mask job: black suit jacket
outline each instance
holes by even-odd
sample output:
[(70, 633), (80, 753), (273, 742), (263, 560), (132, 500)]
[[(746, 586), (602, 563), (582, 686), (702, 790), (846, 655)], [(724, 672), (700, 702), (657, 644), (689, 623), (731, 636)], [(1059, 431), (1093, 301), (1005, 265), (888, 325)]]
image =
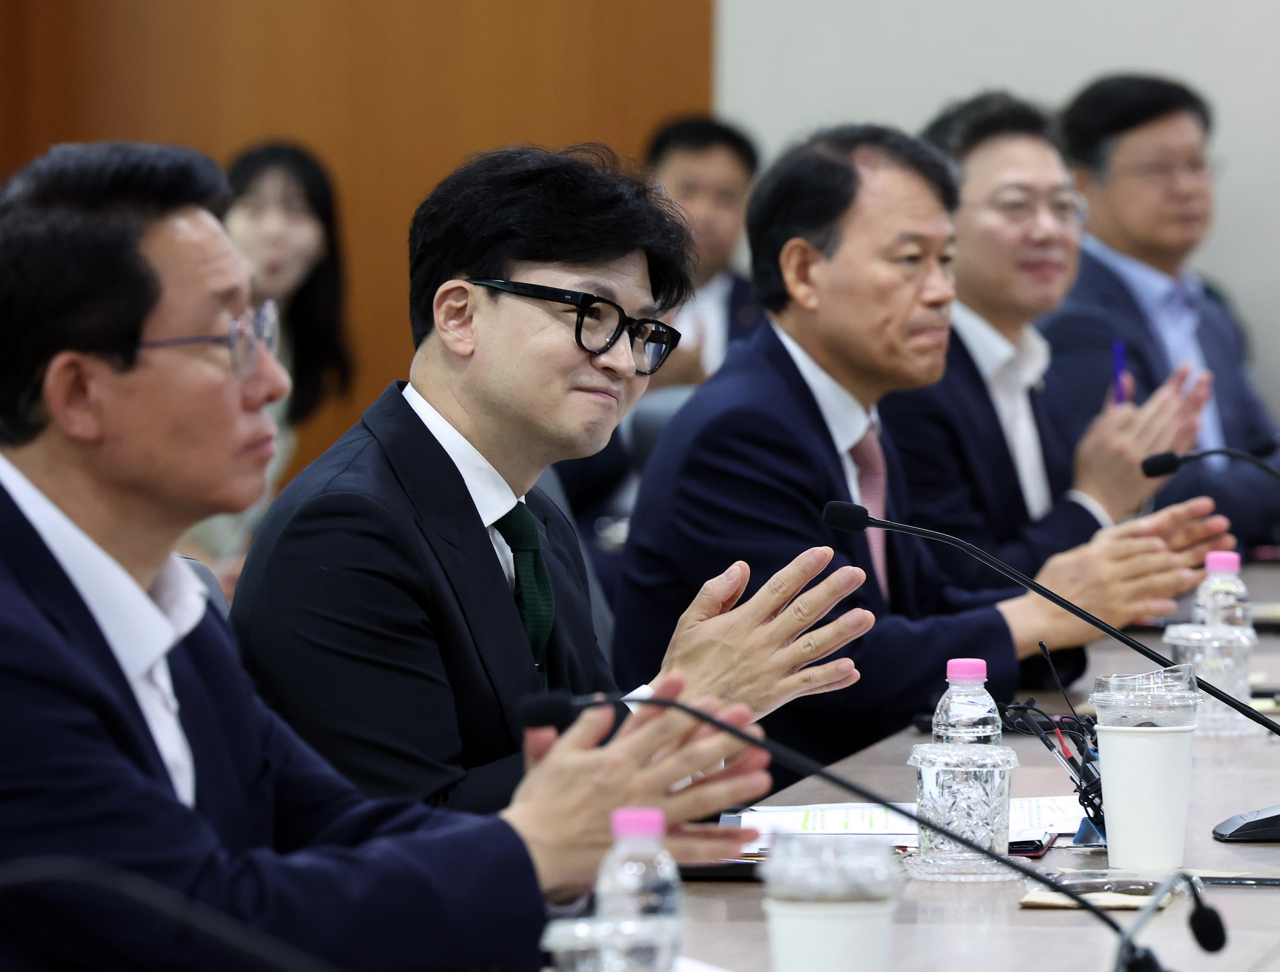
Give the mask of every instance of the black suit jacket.
[[(1037, 322), (1052, 348), (1051, 376), (1058, 379), (1071, 442), (1075, 442), (1101, 408), (1112, 377), (1112, 343), (1119, 338), (1126, 344), (1126, 364), (1136, 383), (1136, 401), (1144, 402), (1173, 371), (1162, 344), (1124, 280), (1086, 251), (1081, 253), (1078, 279), (1061, 306)], [(1207, 365), (1214, 375), (1214, 390), (1227, 446), (1249, 450), (1275, 440), (1276, 428), (1248, 376), (1242, 330), (1226, 305), (1208, 291), (1198, 298), (1200, 321), (1197, 336)], [(1231, 519), (1233, 532), (1245, 546), (1273, 543), (1280, 518), (1280, 492), (1267, 474), (1239, 461), (1220, 470), (1203, 462), (1185, 465), (1155, 497), (1159, 507), (1201, 495), (1212, 495), (1219, 511)]]
[[(751, 566), (748, 596), (807, 547), (828, 544), (836, 553), (826, 573), (850, 563), (865, 569), (869, 581), (836, 608), (839, 613), (860, 605), (876, 614), (876, 627), (833, 657), (852, 657), (863, 677), (851, 688), (793, 701), (762, 721), (769, 735), (829, 764), (904, 727), (914, 714), (929, 709), (945, 686), (945, 663), (951, 657), (982, 657), (988, 661), (990, 690), (998, 698), (1011, 698), (1019, 668), (1007, 625), (993, 604), (1018, 591), (970, 593), (949, 584), (923, 540), (891, 533), (886, 537), (892, 604), (885, 604), (875, 580), (866, 535), (835, 532), (821, 521), (826, 502), (851, 499), (841, 462), (819, 408), (786, 349), (770, 327), (762, 327), (751, 339), (735, 346), (722, 368), (703, 384), (665, 430), (646, 468), (624, 555), (624, 588), (616, 625), (614, 664), (621, 681), (640, 682), (656, 673), (677, 619), (705, 581), (741, 558)], [(889, 469), (889, 517), (909, 517), (909, 506), (892, 440), (883, 438)], [(782, 787), (794, 779), (775, 766), (774, 783)]]
[(732, 283), (728, 300), (728, 330), (727, 343), (731, 344), (752, 337), (760, 326), (767, 323), (767, 316), (753, 295), (751, 282), (733, 272)]
[[(1030, 395), (1054, 506), (1040, 520), (1032, 521), (1026, 507), (1016, 468), (987, 386), (962, 340), (952, 334), (944, 378), (931, 387), (888, 395), (880, 404), (880, 414), (899, 451), (911, 503), (913, 524), (964, 538), (1032, 577), (1050, 556), (1088, 541), (1100, 526), (1091, 513), (1065, 496), (1072, 484), (1073, 448), (1054, 412), (1053, 388), (1033, 389)], [(943, 569), (958, 584), (973, 590), (1007, 586), (1009, 581), (958, 549), (938, 544), (933, 552)]]
[[(504, 821), (433, 809), (405, 800), (369, 800), (338, 774), (256, 697), (239, 661), (230, 630), (217, 609), (208, 610), (196, 628), (167, 655), (195, 770), (196, 804), (191, 809), (179, 801), (135, 696), (93, 616), (55, 558), (4, 490), (0, 491), (0, 861), (44, 855), (84, 857), (132, 870), (350, 970), (456, 969), (495, 965), (531, 971), (541, 967), (537, 943), (546, 916), (533, 867), (520, 839)], [(234, 955), (131, 904), (96, 891), (47, 888), (5, 897), (0, 913), (0, 969), (246, 969)]]
[[(402, 395), (403, 383), (394, 383), (366, 410), (361, 421), (284, 489), (259, 527), (233, 604), (232, 617), (248, 666), (266, 700), (343, 773), (370, 795), (403, 795), (454, 808), (490, 813), (505, 806), (524, 772), (519, 700), (541, 689), (528, 641), (504, 573), (459, 471)], [(542, 525), (544, 554), (554, 587), (557, 612), (547, 655), (549, 687), (585, 692), (615, 690), (614, 682), (593, 633), (584, 564), (571, 524), (551, 501), (535, 488), (526, 502)]]

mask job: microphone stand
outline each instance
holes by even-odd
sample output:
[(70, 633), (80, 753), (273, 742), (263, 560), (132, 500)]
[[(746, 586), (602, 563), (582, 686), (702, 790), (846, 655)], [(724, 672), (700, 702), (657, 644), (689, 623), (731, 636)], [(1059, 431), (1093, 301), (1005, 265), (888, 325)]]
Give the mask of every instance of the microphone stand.
[(50, 856), (15, 859), (0, 865), (0, 895), (25, 887), (48, 884), (70, 884), (98, 888), (169, 919), (179, 926), (187, 928), (262, 967), (280, 972), (339, 972), (336, 966), (186, 895), (137, 873), (121, 869), (101, 861), (78, 858)]
[[(1057, 594), (976, 546), (953, 536), (919, 527), (870, 517), (864, 507), (832, 500), (824, 508), (824, 522), (835, 529), (847, 532), (860, 532), (868, 528), (877, 528), (932, 540), (956, 547), (1028, 590), (1036, 593), (1162, 667), (1171, 667), (1175, 664), (1169, 659)], [(1280, 737), (1280, 725), (1248, 705), (1206, 681), (1196, 678), (1197, 688)]]
[[(1160, 972), (1161, 967), (1148, 949), (1136, 949), (1127, 941), (1125, 929), (1109, 914), (1075, 890), (1036, 870), (997, 853), (962, 835), (896, 806), (878, 794), (831, 772), (815, 760), (779, 742), (767, 738), (759, 738), (677, 700), (652, 697), (644, 700), (632, 700), (633, 704), (655, 706), (679, 710), (749, 745), (766, 750), (782, 765), (805, 776), (816, 776), (847, 792), (888, 809), (920, 826), (928, 827), (949, 839), (1069, 898), (1121, 937), (1121, 944), (1116, 966), (1119, 972)], [(521, 705), (522, 720), (527, 727), (550, 725), (562, 728), (570, 722), (575, 711), (595, 706), (610, 705), (623, 699), (621, 692), (611, 695), (573, 696), (564, 691), (553, 691), (525, 697)], [(1203, 910), (1218, 914), (1206, 905)]]

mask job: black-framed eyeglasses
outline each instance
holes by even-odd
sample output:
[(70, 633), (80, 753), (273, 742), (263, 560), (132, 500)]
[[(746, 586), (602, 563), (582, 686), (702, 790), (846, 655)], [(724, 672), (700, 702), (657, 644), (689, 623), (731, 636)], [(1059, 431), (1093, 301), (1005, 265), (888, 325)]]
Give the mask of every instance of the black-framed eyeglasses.
[(618, 304), (602, 296), (527, 283), (495, 279), (471, 279), (471, 283), (491, 289), (527, 297), (569, 305), (577, 309), (576, 342), (588, 354), (597, 355), (608, 352), (625, 332), (629, 333), (637, 374), (648, 376), (656, 372), (679, 342), (680, 333), (669, 325), (653, 319), (629, 317)]
[(265, 300), (259, 309), (251, 308), (233, 321), (227, 334), (148, 340), (139, 341), (136, 345), (138, 349), (203, 344), (212, 344), (227, 347), (231, 356), (232, 373), (238, 379), (243, 379), (252, 372), (258, 346), (262, 344), (270, 354), (275, 355), (279, 346), (280, 329), (278, 308), (274, 300)]

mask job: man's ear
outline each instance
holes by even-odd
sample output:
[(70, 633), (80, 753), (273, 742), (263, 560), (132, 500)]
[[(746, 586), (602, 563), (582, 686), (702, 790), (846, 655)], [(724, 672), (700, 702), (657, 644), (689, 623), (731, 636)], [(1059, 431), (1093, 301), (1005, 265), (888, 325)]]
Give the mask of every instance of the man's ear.
[(433, 303), (434, 330), (447, 349), (454, 355), (464, 358), (469, 357), (474, 353), (476, 344), (474, 313), (478, 302), (486, 297), (478, 287), (464, 280), (455, 279), (446, 282), (438, 288)]
[(86, 442), (98, 439), (103, 432), (99, 383), (105, 372), (114, 370), (111, 364), (100, 357), (74, 351), (63, 351), (54, 356), (47, 367), (42, 386), (42, 407), (51, 425), (55, 426), (70, 438)]
[(816, 310), (818, 303), (818, 297), (813, 278), (813, 269), (818, 262), (826, 259), (817, 248), (808, 241), (799, 237), (794, 237), (785, 243), (779, 255), (779, 266), (791, 300), (802, 309), (810, 311)]

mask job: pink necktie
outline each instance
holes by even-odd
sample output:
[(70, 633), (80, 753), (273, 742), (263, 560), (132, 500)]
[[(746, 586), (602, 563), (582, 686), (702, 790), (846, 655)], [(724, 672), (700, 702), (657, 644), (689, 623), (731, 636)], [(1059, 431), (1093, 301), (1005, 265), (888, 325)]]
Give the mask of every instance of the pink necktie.
[[(877, 429), (870, 425), (865, 434), (850, 450), (850, 455), (858, 471), (861, 503), (875, 519), (885, 519), (886, 513), (887, 468)], [(875, 577), (886, 603), (889, 599), (885, 532), (879, 529), (869, 529), (866, 535), (870, 550)]]

